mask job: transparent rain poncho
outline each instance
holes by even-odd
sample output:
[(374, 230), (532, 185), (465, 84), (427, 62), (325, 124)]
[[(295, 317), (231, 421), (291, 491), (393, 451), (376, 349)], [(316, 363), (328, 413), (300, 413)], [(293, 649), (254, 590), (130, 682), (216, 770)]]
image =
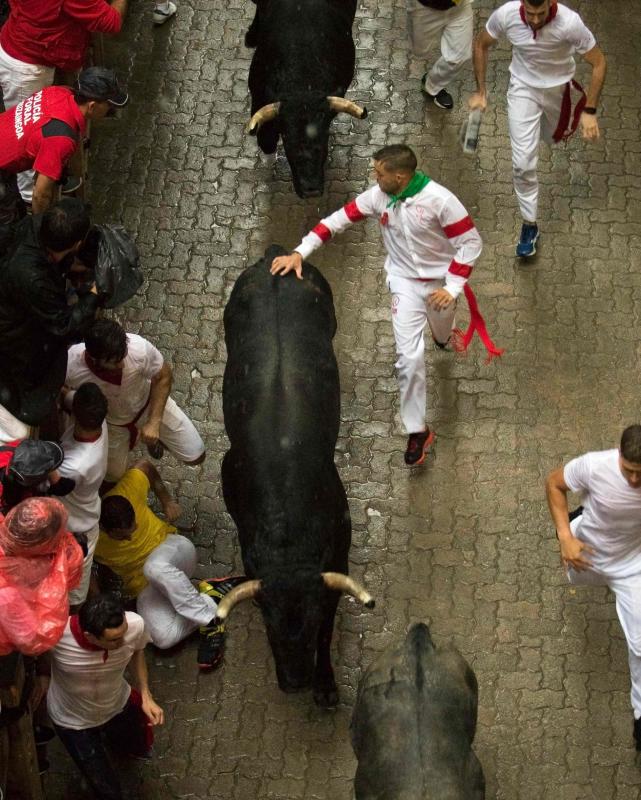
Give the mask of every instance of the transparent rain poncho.
[(61, 637), (69, 615), (68, 591), (78, 585), (82, 572), (83, 554), (80, 546), (67, 530), (67, 511), (58, 499), (47, 497), (34, 497), (21, 502), (0, 521), (0, 655), (5, 655), (16, 649), (26, 655), (38, 655), (52, 648)]

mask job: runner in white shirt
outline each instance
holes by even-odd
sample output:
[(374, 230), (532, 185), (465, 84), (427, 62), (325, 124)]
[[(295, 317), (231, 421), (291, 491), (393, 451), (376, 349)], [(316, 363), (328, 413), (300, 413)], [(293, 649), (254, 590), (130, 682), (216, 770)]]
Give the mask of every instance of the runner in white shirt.
[(73, 422), (65, 431), (60, 441), (64, 452), (64, 459), (59, 469), (61, 475), (75, 481), (75, 488), (61, 499), (68, 512), (68, 528), (80, 541), (85, 540), (87, 552), (84, 558), (82, 581), (69, 595), (70, 604), (75, 607), (84, 602), (88, 592), (94, 553), (99, 534), (99, 523), (101, 504), (99, 491), (106, 475), (108, 455), (108, 434), (105, 419), (107, 412), (107, 399), (95, 383), (88, 382), (83, 384), (74, 392), (69, 392), (65, 398), (66, 406), (72, 410)]
[[(567, 139), (580, 123), (582, 137), (591, 141), (599, 138), (599, 128), (596, 115), (598, 103), (606, 73), (606, 61), (592, 34), (577, 13), (555, 0), (511, 0), (498, 8), (489, 18), (485, 29), (475, 39), (473, 58), (478, 91), (469, 98), (469, 107), (485, 110), (487, 104), (486, 77), (489, 49), (505, 36), (512, 45), (511, 75), (508, 92), (508, 117), (511, 142), (514, 186), (523, 220), (521, 235), (516, 250), (516, 256), (527, 257), (535, 254), (539, 232), (537, 223), (538, 195), (537, 163), (540, 136), (549, 144)], [(576, 68), (574, 53), (580, 54), (592, 66), (592, 76), (587, 96), (573, 78)]]
[(151, 455), (158, 458), (164, 446), (185, 464), (192, 466), (202, 463), (205, 457), (205, 446), (193, 423), (170, 396), (173, 372), (157, 348), (141, 336), (129, 334), (114, 320), (102, 319), (94, 323), (83, 344), (75, 345), (69, 349), (66, 382), (70, 389), (90, 380), (98, 385), (108, 400), (109, 455), (106, 480), (113, 485), (126, 471), (129, 451), (135, 446), (138, 436), (147, 445)]
[(272, 274), (286, 274), (293, 270), (302, 279), (302, 262), (326, 241), (355, 222), (372, 216), (378, 219), (387, 253), (385, 264), (388, 287), (392, 295), (391, 311), (398, 358), (396, 363), (400, 393), (400, 415), (409, 437), (404, 460), (410, 466), (423, 463), (428, 448), (435, 437), (426, 425), (426, 388), (423, 332), (428, 323), (436, 345), (444, 349), (453, 332), (456, 299), (464, 289), (475, 262), (481, 252), (482, 242), (471, 218), (455, 195), (417, 170), (416, 156), (406, 145), (391, 145), (378, 150), (373, 157), (377, 184), (319, 223), (303, 240), (291, 255), (276, 257), (271, 268)]
[[(631, 700), (634, 716), (633, 732), (637, 750), (641, 750), (641, 425), (632, 425), (623, 432), (619, 449), (586, 453), (549, 474), (546, 485), (548, 502), (559, 540), (562, 560), (570, 582), (574, 584), (606, 585), (615, 593), (617, 613), (627, 642), (632, 689)], [(582, 494), (582, 506), (578, 513), (568, 514), (567, 491)]]
[[(108, 758), (103, 737), (121, 752), (140, 757), (150, 757), (153, 739), (152, 726), (164, 723), (164, 712), (155, 702), (149, 690), (144, 648), (149, 640), (142, 618), (133, 612), (124, 612), (121, 600), (114, 595), (98, 595), (88, 599), (77, 616), (71, 616), (61, 639), (50, 653), (51, 681), (47, 696), (48, 711), (61, 740), (99, 800), (125, 800), (117, 773)], [(133, 690), (123, 676), (127, 667), (137, 688)]]

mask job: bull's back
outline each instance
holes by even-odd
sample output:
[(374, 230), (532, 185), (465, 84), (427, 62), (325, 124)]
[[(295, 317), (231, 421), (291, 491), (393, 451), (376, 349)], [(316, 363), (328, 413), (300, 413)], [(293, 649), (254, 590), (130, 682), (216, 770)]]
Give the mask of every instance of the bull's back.
[(409, 800), (482, 800), (484, 796), (484, 781), (481, 767), (471, 747), (475, 729), (477, 696), (476, 680), (469, 666), (455, 649), (436, 649), (425, 625), (415, 625), (402, 644), (385, 652), (367, 671), (361, 681), (352, 721), (352, 740), (359, 763), (355, 780), (356, 800), (373, 800), (381, 795), (381, 788), (386, 787), (385, 798)]
[(356, 8), (355, 0), (272, 0), (259, 8), (260, 19), (257, 48), (252, 63), (249, 81), (251, 93), (269, 88), (269, 93), (279, 97), (304, 91), (318, 91), (330, 94), (344, 94), (353, 78), (355, 58), (355, 48), (352, 33), (352, 25)]
[(232, 447), (265, 452), (267, 458), (284, 446), (296, 449), (302, 446), (332, 461), (339, 426), (340, 394), (338, 370), (332, 346), (336, 325), (330, 286), (312, 265), (305, 264), (303, 282), (291, 274), (284, 277), (270, 275), (269, 266), (274, 257), (286, 252), (273, 245), (261, 260), (246, 270), (237, 280), (224, 314), (225, 336), (228, 356), (223, 385), (223, 409), (226, 428)]

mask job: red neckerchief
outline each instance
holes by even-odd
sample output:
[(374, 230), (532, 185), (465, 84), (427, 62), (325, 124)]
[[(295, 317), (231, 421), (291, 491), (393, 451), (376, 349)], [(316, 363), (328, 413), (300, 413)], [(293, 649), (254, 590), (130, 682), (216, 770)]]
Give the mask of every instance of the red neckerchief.
[(103, 651), (103, 663), (107, 660), (109, 651), (93, 644), (86, 637), (80, 626), (78, 615), (70, 615), (70, 630), (74, 638), (79, 646), (86, 650), (93, 651)]
[(73, 437), (75, 441), (83, 443), (91, 443), (96, 441), (102, 436), (102, 430), (98, 434), (91, 436), (81, 436), (74, 433)]
[(92, 356), (85, 350), (84, 355), (85, 362), (90, 371), (100, 379), (108, 383), (115, 385), (121, 385), (123, 369), (115, 370), (108, 370), (100, 367)]
[[(549, 13), (547, 17), (544, 22), (544, 26), (551, 22), (556, 16), (558, 11), (558, 7), (556, 2), (551, 5)], [(529, 27), (530, 27), (526, 17), (524, 7), (522, 2), (519, 10), (521, 18), (524, 23)], [(533, 38), (536, 39), (537, 35), (537, 30), (532, 29), (533, 34)]]

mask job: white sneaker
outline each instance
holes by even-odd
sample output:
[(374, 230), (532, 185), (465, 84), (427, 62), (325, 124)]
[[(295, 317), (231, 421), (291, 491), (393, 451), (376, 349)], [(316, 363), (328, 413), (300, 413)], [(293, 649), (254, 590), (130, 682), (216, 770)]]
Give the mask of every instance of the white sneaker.
[[(153, 21), (155, 25), (162, 25), (173, 16), (176, 14), (177, 6), (170, 0), (161, 6), (157, 5), (154, 9), (153, 16)], [(166, 5), (166, 11), (164, 9)]]

